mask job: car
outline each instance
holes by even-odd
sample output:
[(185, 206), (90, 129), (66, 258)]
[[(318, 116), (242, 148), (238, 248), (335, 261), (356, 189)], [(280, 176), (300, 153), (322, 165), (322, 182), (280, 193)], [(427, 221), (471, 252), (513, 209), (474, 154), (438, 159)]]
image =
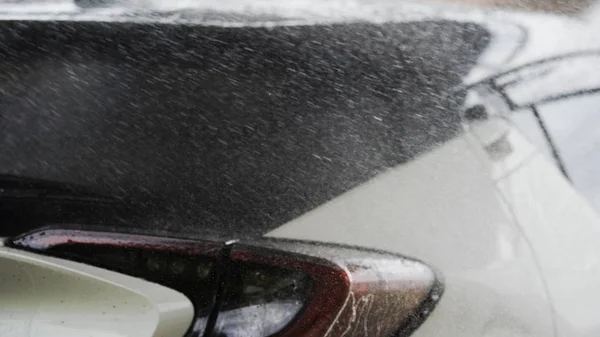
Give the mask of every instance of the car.
[(0, 336), (282, 337), (403, 336), (597, 336), (600, 332), (600, 263), (599, 184), (596, 172), (595, 104), (600, 86), (596, 75), (600, 61), (595, 7), (578, 17), (452, 4), (379, 2), (148, 2), (115, 6), (110, 2), (62, 3), (58, 10), (50, 5), (0, 6), (0, 288)]

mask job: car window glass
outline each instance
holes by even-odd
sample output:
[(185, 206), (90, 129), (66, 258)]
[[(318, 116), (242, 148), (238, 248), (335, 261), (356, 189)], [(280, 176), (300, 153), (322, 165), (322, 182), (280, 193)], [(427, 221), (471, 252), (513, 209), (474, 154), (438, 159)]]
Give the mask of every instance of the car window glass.
[(600, 68), (600, 54), (590, 53), (589, 54), (575, 55), (538, 63), (510, 73), (498, 78), (496, 84), (504, 90), (515, 106), (524, 107), (537, 103), (559, 99), (567, 96), (585, 94), (596, 91), (600, 86), (600, 77), (596, 76)]
[(600, 210), (600, 176), (597, 172), (600, 168), (600, 132), (598, 128), (600, 124), (600, 94), (595, 94), (575, 97), (538, 106), (538, 108), (564, 163), (570, 178), (579, 191), (584, 195)]

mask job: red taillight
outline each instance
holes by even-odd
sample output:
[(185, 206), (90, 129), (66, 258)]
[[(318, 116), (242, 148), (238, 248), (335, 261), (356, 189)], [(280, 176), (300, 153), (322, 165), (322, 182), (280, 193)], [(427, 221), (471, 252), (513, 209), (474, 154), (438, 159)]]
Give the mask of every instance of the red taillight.
[(252, 244), (238, 243), (220, 243), (142, 235), (63, 229), (51, 229), (16, 238), (10, 242), (12, 246), (88, 263), (140, 277), (174, 288), (190, 297), (196, 306), (196, 321), (187, 336), (265, 337), (270, 336), (288, 337), (395, 336), (410, 333), (424, 320), (440, 298), (442, 287), (434, 271), (423, 263), (400, 256), (376, 251), (315, 243), (267, 240)]
[[(289, 304), (281, 309), (289, 311), (281, 317), (289, 324), (275, 321), (267, 315), (268, 311), (261, 317), (255, 317), (251, 320), (236, 321), (231, 315), (224, 316), (220, 314), (214, 331), (214, 336), (245, 336), (249, 337), (258, 336), (324, 336), (342, 307), (347, 296), (350, 283), (347, 274), (334, 263), (324, 259), (281, 249), (250, 246), (238, 244), (232, 246), (230, 268), (232, 274), (250, 274), (254, 271), (265, 274), (275, 271), (281, 275), (277, 280), (289, 280), (288, 283), (296, 282), (296, 290), (278, 298), (274, 296), (269, 304), (265, 295), (261, 299), (262, 305), (283, 304)], [(242, 301), (234, 302), (231, 298), (239, 299), (242, 291), (252, 285), (242, 278), (230, 277), (227, 281), (224, 293), (224, 305), (219, 312), (228, 313), (233, 308), (239, 309), (254, 304)], [(248, 334), (253, 331), (261, 332), (269, 334)], [(294, 303), (302, 303), (301, 307), (292, 305)], [(279, 326), (279, 329), (273, 329), (272, 326)], [(271, 285), (272, 289), (278, 285)]]
[[(309, 276), (313, 286), (309, 296), (307, 296), (303, 310), (299, 312), (291, 323), (273, 335), (285, 337), (357, 336), (379, 336), (384, 337), (407, 333), (415, 329), (426, 317), (440, 298), (442, 290), (441, 284), (432, 269), (420, 262), (391, 254), (367, 250), (319, 244), (269, 240), (256, 245), (235, 245), (231, 253), (231, 261), (238, 264), (241, 269), (250, 264), (299, 271)], [(266, 321), (269, 317), (258, 317), (256, 321), (239, 325), (235, 330), (230, 326), (228, 331), (216, 331), (218, 336), (254, 336), (246, 333), (253, 330), (251, 325)]]

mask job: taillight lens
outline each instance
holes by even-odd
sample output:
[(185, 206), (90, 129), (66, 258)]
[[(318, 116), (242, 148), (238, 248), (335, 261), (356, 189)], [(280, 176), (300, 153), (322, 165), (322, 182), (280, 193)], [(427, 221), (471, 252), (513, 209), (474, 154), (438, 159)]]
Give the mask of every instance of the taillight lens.
[[(387, 253), (324, 245), (283, 241), (266, 241), (256, 245), (235, 245), (230, 253), (233, 269), (251, 273), (257, 270), (267, 270), (274, 268), (285, 270), (288, 277), (286, 283), (292, 285), (289, 291), (271, 303), (285, 303), (296, 304), (280, 308), (283, 317), (291, 322), (276, 332), (273, 326), (279, 326), (269, 310), (255, 311), (252, 320), (219, 315), (214, 336), (283, 336), (288, 337), (311, 336), (315, 337), (328, 336), (378, 336), (385, 337), (412, 331), (426, 318), (441, 296), (442, 286), (432, 269), (420, 262)], [(252, 284), (233, 278), (228, 280), (236, 287), (227, 287), (225, 291), (226, 298), (234, 297)], [(296, 309), (299, 302), (303, 304), (302, 309)], [(219, 331), (219, 325), (228, 327)], [(236, 306), (243, 307), (241, 300)], [(259, 331), (255, 334), (249, 334), (250, 331)], [(288, 320), (291, 315), (295, 316), (293, 320)], [(267, 330), (264, 322), (268, 322)]]
[(235, 251), (229, 266), (222, 297), (218, 310), (219, 314), (213, 331), (213, 336), (235, 336), (254, 337), (271, 336), (289, 325), (304, 307), (307, 299), (311, 297), (314, 289), (314, 285), (309, 274), (299, 269), (287, 268), (275, 265), (253, 261), (242, 261), (237, 258)]
[(254, 244), (236, 243), (230, 244), (142, 235), (63, 229), (51, 229), (23, 236), (10, 241), (12, 246), (84, 262), (140, 277), (171, 287), (187, 295), (195, 305), (196, 319), (187, 336), (242, 337), (262, 337), (271, 336), (288, 337), (395, 336), (408, 334), (419, 326), (435, 306), (442, 293), (442, 285), (434, 270), (421, 262), (392, 254), (369, 250), (313, 243), (272, 240), (265, 240)]

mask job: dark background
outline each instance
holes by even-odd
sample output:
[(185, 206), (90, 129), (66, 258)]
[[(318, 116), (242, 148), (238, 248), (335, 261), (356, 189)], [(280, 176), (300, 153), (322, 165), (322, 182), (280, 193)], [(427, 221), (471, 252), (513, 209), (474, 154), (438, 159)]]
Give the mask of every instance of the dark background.
[(458, 113), (464, 98), (454, 92), (488, 43), (488, 32), (475, 24), (444, 21), (423, 22), (379, 24), (357, 23), (265, 28), (227, 28), (175, 25), (75, 22), (0, 22), (0, 173), (8, 180), (15, 176), (40, 179), (78, 188), (79, 193), (109, 196), (118, 211), (92, 211), (93, 203), (82, 210), (46, 200), (45, 206), (5, 201), (0, 206), (6, 220), (0, 236), (51, 223), (85, 223), (178, 231), (184, 233), (208, 233), (228, 237), (259, 236), (370, 179), (386, 169), (402, 163), (453, 137), (460, 129)]

